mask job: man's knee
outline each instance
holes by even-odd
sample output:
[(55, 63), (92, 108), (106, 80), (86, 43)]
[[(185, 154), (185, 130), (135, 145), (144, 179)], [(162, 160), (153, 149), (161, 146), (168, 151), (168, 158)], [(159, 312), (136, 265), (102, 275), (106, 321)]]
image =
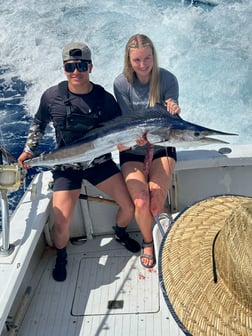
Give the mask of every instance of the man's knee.
[(135, 207), (133, 203), (134, 202), (130, 202), (124, 210), (128, 213), (129, 217), (134, 217)]

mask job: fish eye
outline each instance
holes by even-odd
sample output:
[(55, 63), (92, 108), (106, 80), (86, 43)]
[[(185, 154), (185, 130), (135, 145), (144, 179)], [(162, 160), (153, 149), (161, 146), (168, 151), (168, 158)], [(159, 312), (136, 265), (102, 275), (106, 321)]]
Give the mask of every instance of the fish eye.
[(201, 136), (200, 135), (200, 132), (194, 132), (194, 136), (197, 137)]

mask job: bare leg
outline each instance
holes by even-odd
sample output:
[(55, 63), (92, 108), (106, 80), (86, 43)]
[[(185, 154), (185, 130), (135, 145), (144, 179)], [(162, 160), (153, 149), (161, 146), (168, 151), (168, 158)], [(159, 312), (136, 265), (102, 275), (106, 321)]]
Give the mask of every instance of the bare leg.
[(53, 240), (56, 248), (61, 249), (66, 246), (69, 240), (69, 229), (74, 209), (80, 194), (80, 189), (76, 190), (62, 191), (57, 191), (53, 193), (53, 205), (54, 217), (53, 236)]
[(116, 201), (119, 206), (119, 209), (117, 214), (116, 223), (117, 223), (113, 228), (115, 231), (115, 239), (127, 249), (132, 252), (135, 253), (140, 250), (140, 246), (138, 242), (130, 237), (128, 233), (126, 232), (126, 228), (132, 220), (134, 216), (134, 206), (121, 173), (118, 173), (107, 179), (101, 183), (96, 186), (110, 196)]
[[(152, 163), (150, 170), (149, 182), (150, 200), (150, 210), (153, 217), (162, 212), (166, 212), (164, 207), (168, 192), (171, 184), (172, 176), (174, 170), (175, 164), (175, 160), (169, 157), (163, 157), (161, 158), (155, 159)], [(152, 246), (144, 248), (144, 252), (148, 255), (153, 255), (154, 251)], [(144, 262), (144, 264), (148, 262), (147, 258)]]
[[(144, 172), (144, 164), (140, 162), (128, 162), (123, 164), (122, 169), (123, 174), (130, 194), (135, 206), (135, 218), (136, 220), (145, 242), (148, 243), (152, 241), (152, 223), (153, 219), (152, 215), (150, 211), (150, 204), (148, 184)], [(144, 248), (144, 253), (147, 253), (148, 249), (150, 251), (149, 255), (153, 255), (153, 248), (151, 247)], [(153, 263), (149, 260), (143, 258), (142, 261), (147, 265)]]
[(117, 224), (121, 227), (127, 227), (129, 223), (133, 220), (134, 216), (134, 206), (121, 173), (118, 173), (98, 184), (96, 187), (108, 195), (115, 200), (119, 207), (116, 220), (117, 220)]
[(167, 197), (168, 191), (170, 187), (175, 166), (175, 160), (169, 157), (164, 157), (153, 160), (150, 171), (149, 183), (150, 197), (151, 198), (150, 203), (150, 210), (154, 218), (158, 213), (165, 211), (165, 208), (164, 208)]
[(67, 276), (66, 266), (67, 262), (67, 254), (66, 247), (69, 240), (69, 229), (72, 217), (74, 210), (76, 204), (80, 193), (80, 189), (76, 190), (62, 191), (57, 191), (53, 193), (53, 207), (54, 215), (53, 238), (54, 242), (57, 252), (57, 256), (55, 266), (52, 273), (53, 277), (56, 281), (64, 281)]
[[(151, 163), (149, 175), (149, 183), (147, 183), (144, 173), (144, 164), (137, 162), (127, 162), (122, 167), (122, 171), (130, 194), (135, 206), (135, 217), (144, 240), (147, 244), (153, 240), (152, 233), (152, 227), (153, 217), (164, 210), (164, 206), (171, 181), (175, 165), (175, 161), (171, 158), (167, 157), (163, 157), (155, 160)], [(144, 254), (153, 255), (154, 251), (153, 246), (146, 246), (144, 249)], [(147, 258), (141, 258), (143, 264), (149, 266), (153, 263)]]

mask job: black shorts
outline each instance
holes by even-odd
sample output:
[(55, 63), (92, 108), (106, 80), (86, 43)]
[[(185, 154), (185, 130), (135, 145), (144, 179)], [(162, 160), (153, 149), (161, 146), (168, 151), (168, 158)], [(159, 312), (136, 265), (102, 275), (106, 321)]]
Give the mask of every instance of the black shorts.
[[(120, 163), (121, 167), (125, 162), (135, 161), (140, 162), (144, 162), (145, 158), (146, 150), (146, 146), (140, 146), (135, 149), (126, 150), (121, 152), (120, 153)], [(175, 147), (170, 147), (154, 146), (154, 150), (153, 159), (154, 160), (161, 157), (170, 157), (177, 161), (177, 158), (176, 151)]]
[(71, 166), (63, 170), (59, 169), (53, 170), (53, 177), (54, 181), (53, 186), (53, 191), (73, 190), (80, 189), (82, 184), (82, 180), (85, 179), (91, 183), (92, 185), (96, 185), (104, 181), (112, 176), (116, 174), (120, 171), (115, 162), (111, 159), (99, 164), (98, 164), (84, 170), (80, 169), (73, 169)]

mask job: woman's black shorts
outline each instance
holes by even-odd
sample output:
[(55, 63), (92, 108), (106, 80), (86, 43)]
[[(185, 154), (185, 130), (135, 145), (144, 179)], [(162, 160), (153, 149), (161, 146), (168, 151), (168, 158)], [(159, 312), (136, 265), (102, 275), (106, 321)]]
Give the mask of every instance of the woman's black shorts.
[[(147, 146), (139, 146), (134, 149), (131, 149), (120, 152), (120, 163), (121, 167), (125, 162), (135, 161), (140, 162), (144, 162), (147, 148), (145, 147)], [(170, 147), (154, 146), (154, 150), (153, 159), (154, 160), (161, 157), (170, 157), (177, 161), (177, 158), (176, 151), (175, 147)]]

